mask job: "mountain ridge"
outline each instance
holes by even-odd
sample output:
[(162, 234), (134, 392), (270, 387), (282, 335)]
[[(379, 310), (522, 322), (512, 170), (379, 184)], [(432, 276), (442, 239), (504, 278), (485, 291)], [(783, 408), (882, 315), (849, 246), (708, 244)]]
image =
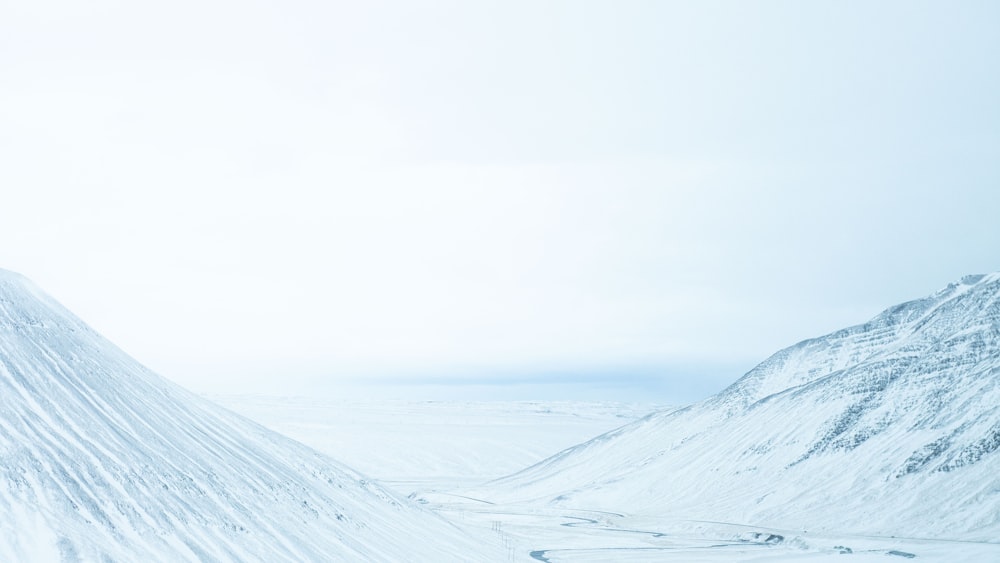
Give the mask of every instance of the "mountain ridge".
[(189, 560), (301, 560), (358, 559), (382, 561), (416, 558), (459, 561), (472, 552), (490, 552), (491, 546), (427, 510), (396, 496), (336, 461), (198, 397), (144, 368), (19, 274), (0, 273), (0, 560), (132, 560), (149, 557)]
[(803, 341), (775, 353), (717, 395), (681, 409), (657, 413), (559, 453), (523, 471), (494, 482), (475, 493), (496, 501), (514, 500), (578, 508), (617, 510), (664, 517), (683, 513), (707, 519), (738, 518), (780, 528), (823, 527), (890, 534), (935, 534), (941, 537), (991, 539), (1000, 536), (1000, 301), (1000, 273), (966, 277), (927, 297), (888, 308), (868, 322)]

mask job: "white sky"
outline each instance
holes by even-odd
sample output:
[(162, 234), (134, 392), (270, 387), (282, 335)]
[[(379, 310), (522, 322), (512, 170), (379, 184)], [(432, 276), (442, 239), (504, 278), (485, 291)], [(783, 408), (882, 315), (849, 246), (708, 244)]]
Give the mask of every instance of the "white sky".
[(174, 380), (199, 390), (290, 388), (293, 381), (335, 388), (346, 377), (536, 381), (554, 377), (638, 378), (685, 399), (719, 388), (782, 346), (867, 319), (885, 306), (924, 295), (966, 274), (1000, 269), (1000, 4), (993, 2), (432, 2), (103, 2), (0, 2), (0, 267), (24, 273), (136, 358)]

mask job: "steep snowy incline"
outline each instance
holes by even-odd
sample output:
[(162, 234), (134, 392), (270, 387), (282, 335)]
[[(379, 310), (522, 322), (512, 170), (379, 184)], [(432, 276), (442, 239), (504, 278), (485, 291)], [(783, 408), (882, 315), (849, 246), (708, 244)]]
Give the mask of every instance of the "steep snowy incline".
[(473, 493), (492, 500), (526, 500), (560, 506), (661, 516), (747, 522), (787, 529), (827, 529), (848, 532), (993, 540), (1000, 534), (1000, 274), (968, 277), (927, 298), (890, 308), (868, 323), (809, 340), (778, 352), (720, 394), (684, 409), (658, 413), (560, 453), (536, 465)]
[(474, 538), (434, 514), (397, 497), (328, 458), (193, 395), (145, 369), (19, 275), (0, 270), (0, 560), (200, 560), (331, 561), (468, 560), (472, 552), (486, 559), (502, 558), (501, 549), (480, 538)]

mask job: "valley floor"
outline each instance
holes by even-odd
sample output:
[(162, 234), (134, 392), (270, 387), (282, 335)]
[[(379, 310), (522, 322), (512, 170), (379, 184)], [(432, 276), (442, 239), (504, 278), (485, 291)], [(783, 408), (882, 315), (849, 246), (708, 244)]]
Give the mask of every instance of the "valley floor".
[(563, 562), (650, 561), (704, 563), (803, 561), (851, 563), (904, 561), (963, 562), (1000, 561), (1000, 543), (950, 541), (937, 539), (896, 538), (808, 532), (767, 528), (745, 524), (676, 519), (670, 520), (615, 513), (562, 508), (491, 504), (487, 500), (464, 497), (460, 492), (427, 492), (417, 496), (418, 500), (454, 521), (489, 526), (510, 551), (512, 560)]
[(491, 530), (498, 544), (502, 545), (510, 561), (574, 562), (599, 561), (670, 561), (698, 563), (795, 561), (852, 563), (905, 561), (958, 562), (1000, 561), (1000, 543), (949, 541), (945, 539), (864, 536), (812, 531), (763, 528), (750, 523), (656, 518), (630, 514), (625, 506), (618, 513), (535, 505), (499, 504), (463, 492), (464, 487), (476, 485), (521, 469), (558, 451), (647, 414), (654, 406), (613, 403), (560, 402), (483, 402), (327, 401), (290, 397), (218, 395), (209, 398), (264, 425), (314, 447), (432, 509), (458, 525)]

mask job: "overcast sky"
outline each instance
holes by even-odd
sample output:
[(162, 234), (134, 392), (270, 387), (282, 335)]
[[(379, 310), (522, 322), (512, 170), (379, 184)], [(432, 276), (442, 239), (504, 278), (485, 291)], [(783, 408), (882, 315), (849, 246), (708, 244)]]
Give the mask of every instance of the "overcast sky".
[(388, 378), (398, 381), (607, 381), (649, 388), (658, 398), (688, 400), (720, 388), (781, 347), (865, 320), (889, 305), (930, 293), (965, 274), (1000, 270), (1000, 2), (368, 2), (297, 1), (43, 2), (0, 2), (0, 266), (26, 275), (139, 360), (177, 382), (199, 390), (291, 389), (291, 381), (334, 390), (345, 379)]

